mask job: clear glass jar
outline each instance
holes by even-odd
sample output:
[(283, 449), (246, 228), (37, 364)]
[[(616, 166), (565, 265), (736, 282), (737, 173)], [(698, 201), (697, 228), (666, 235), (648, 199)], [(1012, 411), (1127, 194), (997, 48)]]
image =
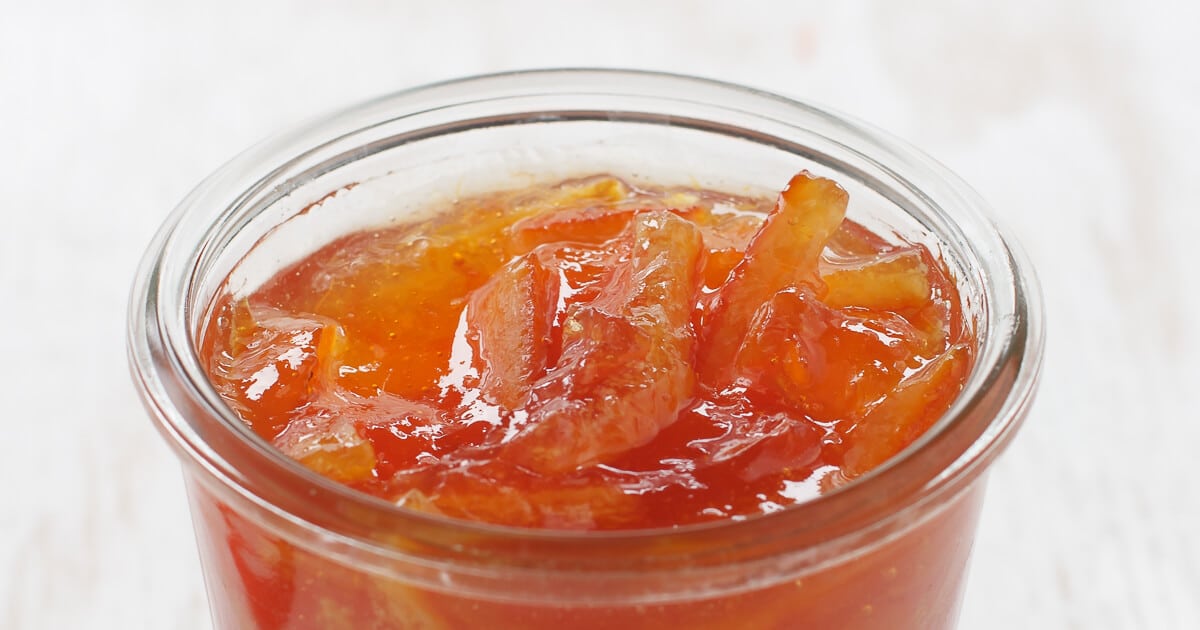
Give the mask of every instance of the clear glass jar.
[[(487, 76), (431, 85), (387, 96), (323, 117), (249, 149), (206, 179), (175, 210), (150, 246), (133, 288), (129, 326), (131, 367), (146, 406), (182, 460), (216, 628), (640, 628), (937, 629), (954, 627), (987, 468), (1012, 437), (1029, 407), (1039, 376), (1043, 335), (1037, 286), (1027, 262), (986, 216), (984, 204), (963, 182), (920, 152), (875, 129), (813, 106), (738, 86), (666, 74), (597, 70), (549, 70)], [(769, 194), (801, 168), (833, 178), (851, 193), (850, 217), (878, 231), (928, 245), (943, 256), (956, 278), (979, 342), (976, 364), (961, 396), (938, 424), (908, 449), (865, 477), (807, 503), (752, 519), (670, 529), (585, 533), (503, 528), (409, 511), (320, 477), (282, 455), (244, 426), (215, 393), (197, 357), (196, 339), (219, 290), (250, 291), (275, 272), (341, 234), (413, 217), (439, 198), (599, 171), (662, 184), (681, 183), (736, 193)]]

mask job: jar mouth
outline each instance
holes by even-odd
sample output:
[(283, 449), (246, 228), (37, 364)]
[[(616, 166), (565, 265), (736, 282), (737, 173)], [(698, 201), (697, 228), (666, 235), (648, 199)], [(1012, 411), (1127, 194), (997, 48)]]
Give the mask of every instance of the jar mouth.
[[(205, 471), (215, 492), (234, 492), (295, 526), (379, 555), (435, 565), (446, 562), (541, 569), (565, 566), (623, 573), (686, 566), (696, 568), (744, 564), (791, 553), (802, 563), (819, 563), (840, 552), (840, 541), (901, 524), (920, 506), (964, 489), (1011, 440), (1034, 395), (1043, 348), (1040, 294), (1028, 260), (987, 217), (986, 204), (960, 179), (922, 153), (871, 127), (811, 105), (732, 84), (672, 74), (622, 70), (562, 69), (493, 74), (428, 85), (378, 98), (313, 121), (247, 150), (202, 182), (172, 213), (146, 252), (132, 291), (128, 335), (131, 370), (144, 402), (185, 463)], [(695, 115), (585, 107), (588, 99), (602, 96), (691, 105), (786, 126), (799, 118), (832, 142), (900, 182), (937, 212), (922, 218), (933, 232), (952, 231), (982, 292), (978, 355), (963, 392), (943, 417), (910, 447), (865, 476), (829, 493), (778, 512), (748, 518), (670, 528), (588, 532), (503, 527), (415, 512), (334, 482), (288, 458), (246, 427), (220, 399), (201, 365), (194, 343), (209, 300), (197, 297), (203, 275), (210, 275), (220, 247), (252, 219), (247, 209), (261, 213), (297, 185), (296, 172), (310, 178), (387, 148), (478, 126), (518, 125), (538, 121), (608, 121), (683, 127), (744, 138), (802, 156), (811, 148), (772, 132)], [(525, 99), (551, 99), (550, 106), (446, 120), (362, 145), (358, 134), (373, 128), (473, 103), (520, 103)], [(844, 161), (839, 166), (862, 182), (875, 176)]]

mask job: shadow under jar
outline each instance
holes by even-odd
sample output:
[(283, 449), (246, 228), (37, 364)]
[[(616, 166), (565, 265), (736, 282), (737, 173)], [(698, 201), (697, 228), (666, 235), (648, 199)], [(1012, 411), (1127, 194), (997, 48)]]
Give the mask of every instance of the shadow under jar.
[[(486, 76), (426, 86), (357, 105), (266, 141), (235, 158), (199, 185), (177, 208), (152, 243), (133, 287), (129, 328), (131, 367), (146, 406), (182, 461), (216, 628), (622, 628), (940, 629), (954, 627), (988, 466), (1009, 442), (1029, 407), (1038, 378), (1043, 343), (1037, 286), (1027, 263), (986, 216), (984, 204), (964, 183), (921, 153), (872, 128), (812, 106), (729, 84), (665, 74), (598, 70), (548, 70)], [(877, 232), (924, 245), (942, 257), (958, 285), (967, 324), (978, 342), (974, 365), (960, 396), (938, 422), (906, 450), (859, 479), (797, 506), (749, 518), (670, 528), (585, 532), (502, 527), (409, 510), (326, 479), (284, 456), (239, 420), (212, 387), (196, 349), (211, 307), (225, 292), (244, 293), (341, 235), (413, 219), (443, 200), (492, 190), (550, 183), (590, 173), (609, 173), (634, 181), (758, 195), (775, 189), (802, 168), (837, 181), (850, 195), (849, 217)]]

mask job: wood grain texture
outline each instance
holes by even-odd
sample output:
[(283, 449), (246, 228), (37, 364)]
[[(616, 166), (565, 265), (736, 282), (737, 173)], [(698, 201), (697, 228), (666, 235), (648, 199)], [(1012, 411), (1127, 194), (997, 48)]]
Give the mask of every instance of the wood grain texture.
[(126, 374), (123, 337), (126, 294), (142, 249), (171, 207), (208, 172), (267, 132), (343, 103), (431, 80), (519, 67), (581, 65), (633, 66), (717, 77), (821, 102), (895, 132), (947, 164), (980, 190), (1028, 250), (1044, 284), (1049, 340), (1041, 397), (1020, 437), (993, 470), (961, 624), (965, 628), (1200, 629), (1200, 490), (1194, 465), (1200, 426), (1194, 402), (1200, 375), (1200, 266), (1195, 262), (1200, 134), (1198, 4), (1017, 0), (982, 11), (935, 2), (753, 3), (613, 0), (594, 4), (511, 2), (391, 3), (375, 0), (334, 3), (226, 0), (169, 7), (159, 2), (126, 0), (114, 3), (8, 3), (0, 15), (0, 326), (8, 355), (0, 365), (6, 411), (0, 436), (0, 628), (208, 628), (209, 622), (178, 466), (140, 407)]

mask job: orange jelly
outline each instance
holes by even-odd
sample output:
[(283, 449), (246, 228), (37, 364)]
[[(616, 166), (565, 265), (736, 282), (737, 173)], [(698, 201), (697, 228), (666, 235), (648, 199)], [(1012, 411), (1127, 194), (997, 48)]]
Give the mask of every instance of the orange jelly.
[(683, 188), (639, 187), (607, 175), (463, 199), (424, 221), (356, 233), (335, 240), (243, 297), (224, 297), (214, 306), (203, 337), (201, 356), (220, 395), (255, 432), (295, 460), (324, 476), (416, 510), (510, 526), (592, 530), (653, 528), (751, 516), (785, 509), (861, 476), (908, 446), (944, 413), (961, 388), (973, 360), (974, 340), (963, 320), (958, 293), (947, 267), (924, 246), (894, 242), (845, 218), (848, 196), (835, 182), (801, 172), (772, 201)]

